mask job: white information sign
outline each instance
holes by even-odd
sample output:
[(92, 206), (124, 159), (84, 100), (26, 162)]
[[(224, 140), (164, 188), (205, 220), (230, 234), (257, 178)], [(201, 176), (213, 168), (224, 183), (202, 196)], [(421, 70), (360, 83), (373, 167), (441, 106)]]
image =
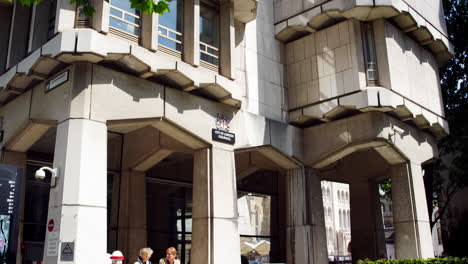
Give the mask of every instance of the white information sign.
[(49, 232), (48, 234), (48, 237), (46, 245), (46, 256), (52, 257), (53, 256), (58, 256), (58, 252), (59, 250), (58, 246), (59, 238), (59, 232), (57, 231), (53, 232)]

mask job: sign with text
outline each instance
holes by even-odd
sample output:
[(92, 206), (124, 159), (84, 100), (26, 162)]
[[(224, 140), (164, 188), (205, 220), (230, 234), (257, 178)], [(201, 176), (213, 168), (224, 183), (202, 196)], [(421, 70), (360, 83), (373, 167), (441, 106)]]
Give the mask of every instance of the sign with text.
[(55, 88), (68, 81), (69, 77), (69, 72), (68, 70), (58, 75), (52, 79), (46, 84), (45, 88), (45, 92), (47, 92)]
[(212, 129), (212, 140), (218, 141), (230, 144), (235, 144), (235, 134), (228, 132), (216, 129)]
[(216, 129), (212, 129), (212, 140), (230, 144), (235, 144), (235, 134), (230, 132), (230, 119), (226, 116), (222, 114), (217, 114), (217, 116), (215, 124)]
[(23, 177), (23, 169), (21, 168), (9, 165), (0, 165), (0, 264), (12, 264), (16, 263), (16, 256), (18, 240), (19, 218), (19, 214), (21, 194), (21, 189)]

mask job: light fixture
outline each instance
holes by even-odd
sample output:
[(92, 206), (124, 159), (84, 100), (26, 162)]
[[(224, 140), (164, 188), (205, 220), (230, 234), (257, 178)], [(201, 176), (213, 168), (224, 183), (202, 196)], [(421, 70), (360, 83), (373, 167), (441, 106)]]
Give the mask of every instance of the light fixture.
[(53, 168), (53, 169), (49, 167), (42, 167), (36, 171), (35, 174), (35, 178), (39, 180), (41, 180), (45, 179), (46, 176), (45, 171), (49, 171), (51, 174), (51, 188), (54, 188), (56, 185), (57, 179), (59, 176), (59, 169), (57, 168)]

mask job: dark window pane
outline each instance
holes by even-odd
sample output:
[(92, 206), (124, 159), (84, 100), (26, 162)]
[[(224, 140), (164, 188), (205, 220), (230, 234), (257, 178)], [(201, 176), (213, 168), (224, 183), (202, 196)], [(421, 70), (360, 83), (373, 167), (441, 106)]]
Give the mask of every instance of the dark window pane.
[(218, 48), (219, 46), (219, 17), (218, 10), (212, 8), (205, 5), (200, 5), (200, 41), (215, 47)]

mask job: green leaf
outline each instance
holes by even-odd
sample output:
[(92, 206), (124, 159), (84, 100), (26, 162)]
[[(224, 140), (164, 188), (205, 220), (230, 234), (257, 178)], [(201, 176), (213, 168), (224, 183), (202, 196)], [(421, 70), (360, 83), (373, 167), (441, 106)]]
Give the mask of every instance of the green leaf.
[(83, 14), (88, 17), (92, 16), (95, 12), (95, 11), (94, 7), (87, 5), (88, 6), (84, 6), (83, 9)]

